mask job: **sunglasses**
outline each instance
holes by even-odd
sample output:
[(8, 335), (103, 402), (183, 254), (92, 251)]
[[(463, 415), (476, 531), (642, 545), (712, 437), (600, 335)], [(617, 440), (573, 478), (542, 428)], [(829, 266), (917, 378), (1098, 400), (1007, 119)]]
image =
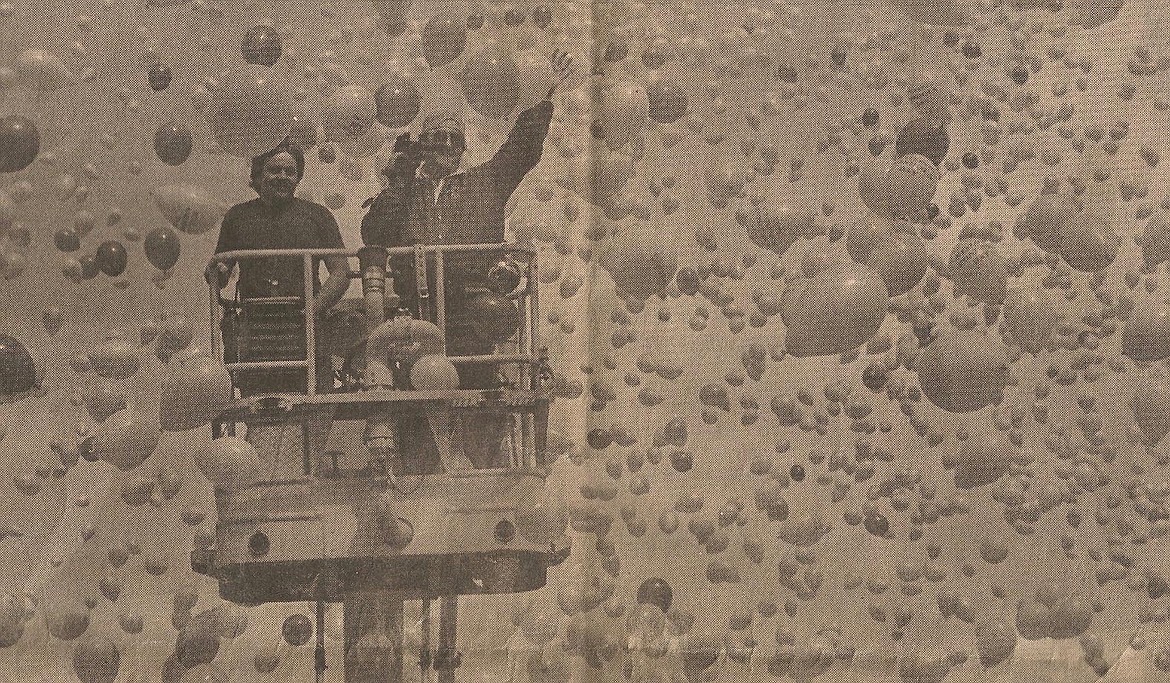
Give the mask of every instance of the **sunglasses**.
[(463, 134), (457, 131), (452, 131), (441, 129), (427, 132), (420, 136), (420, 143), (425, 147), (431, 149), (456, 148), (461, 149), (465, 149), (465, 138)]

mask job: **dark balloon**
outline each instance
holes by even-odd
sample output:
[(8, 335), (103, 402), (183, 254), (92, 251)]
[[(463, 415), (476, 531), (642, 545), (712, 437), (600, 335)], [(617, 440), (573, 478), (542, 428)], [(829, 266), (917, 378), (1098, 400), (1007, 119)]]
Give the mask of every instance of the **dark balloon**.
[(484, 25), (485, 17), (481, 14), (476, 13), (468, 15), (467, 22), (468, 28), (472, 30), (479, 30)]
[(615, 39), (608, 44), (605, 50), (604, 57), (605, 61), (614, 63), (622, 61), (628, 56), (629, 48), (628, 44), (624, 41), (619, 39)]
[(421, 105), (421, 96), (414, 84), (407, 78), (403, 76), (394, 76), (383, 84), (378, 90), (375, 95), (377, 110), (377, 120), (388, 128), (401, 128), (410, 124), (418, 115)]
[(539, 28), (543, 29), (550, 25), (552, 18), (552, 10), (546, 5), (540, 5), (533, 9), (532, 14), (533, 23)]
[(877, 537), (885, 537), (889, 531), (889, 523), (886, 517), (878, 512), (874, 511), (866, 515), (864, 521), (864, 526), (868, 532)]
[(248, 63), (271, 67), (278, 61), (282, 52), (281, 36), (273, 26), (256, 26), (248, 31), (241, 45), (241, 54)]
[(79, 234), (72, 228), (62, 228), (56, 232), (54, 238), (56, 247), (62, 252), (69, 253), (76, 251), (81, 247), (81, 240)]
[(299, 646), (305, 644), (312, 637), (313, 631), (313, 626), (309, 617), (303, 614), (292, 614), (285, 621), (282, 628), (282, 633), (286, 642), (293, 646)]
[(109, 240), (100, 245), (94, 258), (97, 268), (102, 272), (111, 277), (115, 277), (124, 273), (128, 259), (126, 248), (119, 242), (114, 240)]
[(676, 284), (680, 292), (685, 295), (693, 295), (697, 293), (700, 283), (700, 279), (694, 268), (688, 267), (680, 268), (676, 275)]
[(440, 67), (448, 64), (462, 54), (467, 44), (467, 27), (460, 21), (451, 16), (433, 16), (424, 26), (422, 32), (422, 49), (424, 57), (432, 68)]
[(0, 118), (0, 172), (8, 173), (22, 170), (31, 164), (36, 158), (39, 153), (41, 140), (37, 126), (30, 120), (18, 114)]
[(867, 108), (863, 113), (861, 121), (864, 127), (869, 128), (876, 126), (879, 121), (879, 113), (877, 109), (871, 108)]
[(923, 117), (919, 117), (907, 122), (899, 132), (895, 142), (896, 153), (899, 157), (907, 154), (916, 153), (925, 157), (937, 166), (945, 157), (949, 149), (949, 137), (945, 127)]
[(512, 302), (494, 293), (487, 292), (476, 295), (468, 302), (466, 312), (472, 332), (483, 341), (497, 343), (505, 341), (513, 336), (520, 327), (521, 323), (519, 312)]
[(163, 226), (150, 231), (144, 241), (144, 251), (149, 262), (160, 270), (168, 270), (176, 264), (179, 258), (181, 250), (180, 240), (177, 233), (169, 227)]
[(790, 469), (790, 476), (792, 480), (799, 483), (805, 479), (806, 475), (806, 471), (802, 464), (794, 463)]
[(587, 441), (590, 447), (596, 450), (605, 450), (612, 442), (612, 436), (608, 429), (596, 428), (589, 431), (587, 435)]
[(644, 581), (639, 587), (637, 593), (637, 602), (640, 604), (655, 605), (665, 612), (669, 611), (673, 600), (673, 591), (669, 583), (660, 578), (651, 578)]
[(176, 122), (162, 125), (155, 133), (154, 146), (157, 156), (165, 163), (172, 166), (178, 166), (184, 163), (189, 157), (192, 151), (193, 141), (191, 131), (185, 126)]
[(888, 377), (888, 373), (885, 366), (875, 361), (862, 372), (862, 383), (871, 391), (875, 393), (879, 392), (886, 384)]
[(505, 25), (512, 27), (517, 27), (523, 24), (526, 18), (524, 14), (514, 9), (510, 9), (505, 12), (504, 19)]
[(172, 79), (172, 73), (168, 66), (160, 64), (154, 64), (148, 71), (148, 82), (153, 91), (159, 92), (167, 89), (171, 83)]
[(680, 119), (687, 113), (689, 105), (688, 96), (673, 81), (666, 79), (660, 79), (650, 84), (646, 90), (649, 106), (649, 115), (656, 122), (666, 124), (674, 123)]
[(0, 395), (9, 396), (27, 392), (35, 388), (37, 384), (35, 365), (26, 347), (18, 340), (7, 335), (0, 334)]

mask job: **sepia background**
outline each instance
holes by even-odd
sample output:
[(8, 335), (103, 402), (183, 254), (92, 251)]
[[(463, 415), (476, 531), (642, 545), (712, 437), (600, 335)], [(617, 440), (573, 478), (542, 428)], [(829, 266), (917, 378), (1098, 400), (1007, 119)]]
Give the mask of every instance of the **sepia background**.
[[(281, 631), (290, 614), (312, 615), (312, 604), (233, 605), (220, 599), (214, 580), (190, 571), (189, 552), (215, 538), (213, 486), (192, 461), (212, 440), (209, 428), (161, 432), (167, 378), (211, 348), (204, 270), (226, 207), (249, 199), (248, 158), (291, 136), (310, 151), (300, 194), (333, 209), (348, 248), (361, 247), (358, 226), (393, 139), (438, 107), (466, 112), (470, 166), (492, 157), (518, 113), (540, 101), (555, 77), (549, 58), (558, 48), (574, 56), (576, 74), (560, 87), (542, 159), (510, 201), (509, 236), (541, 250), (542, 334), (555, 370), (548, 497), (571, 519), (572, 554), (536, 593), (462, 600), (459, 681), (1020, 681), (1161, 681), (1170, 673), (1168, 531), (1170, 527), (1170, 306), (1165, 295), (1170, 228), (1164, 167), (1170, 106), (1167, 7), (1158, 0), (935, 0), (696, 2), (343, 0), (333, 1), (16, 0), (0, 2), (0, 274), (0, 331), (26, 346), (43, 376), (41, 390), (2, 405), (0, 516), (0, 681), (305, 681), (313, 680), (313, 644), (289, 645)], [(113, 430), (146, 460), (128, 470), (78, 456), (84, 438)], [(217, 609), (220, 632), (182, 667), (163, 670), (191, 618)], [(325, 619), (330, 681), (340, 681), (341, 609), (334, 604)], [(417, 625), (418, 604), (407, 605), (407, 680), (417, 680)], [(670, 584), (670, 606), (636, 598), (648, 578)], [(686, 663), (686, 652), (715, 650), (714, 662)]]

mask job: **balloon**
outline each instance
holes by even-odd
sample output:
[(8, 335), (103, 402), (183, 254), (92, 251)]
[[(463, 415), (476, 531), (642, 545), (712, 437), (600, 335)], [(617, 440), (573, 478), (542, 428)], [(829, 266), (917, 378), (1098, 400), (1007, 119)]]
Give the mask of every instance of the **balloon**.
[(18, 57), (16, 67), (16, 72), (25, 85), (35, 90), (44, 91), (55, 91), (67, 85), (75, 83), (77, 79), (59, 56), (40, 49), (29, 49), (22, 52)]
[(433, 390), (442, 391), (459, 389), (459, 375), (456, 367), (450, 359), (443, 355), (432, 354), (421, 356), (413, 365), (410, 370), (410, 383), (415, 390), (422, 391)]
[(1077, 210), (1070, 198), (1064, 194), (1041, 194), (1029, 207), (1021, 219), (1024, 236), (1029, 237), (1037, 247), (1046, 252), (1056, 251), (1060, 248), (1061, 236), (1066, 234), (1068, 225), (1073, 222)]
[(404, 75), (392, 75), (379, 88), (375, 94), (376, 117), (379, 122), (388, 128), (394, 129), (408, 126), (418, 115), (421, 105), (421, 96), (412, 79)]
[(370, 0), (382, 19), (380, 25), (391, 38), (396, 37), (404, 33), (407, 26), (408, 14), (411, 4), (411, 0)]
[(1062, 316), (1060, 309), (1042, 286), (1037, 285), (1027, 288), (1015, 288), (1008, 292), (1004, 303), (1001, 327), (1006, 343), (1017, 345), (1029, 353), (1037, 354), (1044, 348), (1053, 329)]
[(856, 349), (874, 336), (884, 320), (889, 304), (889, 298), (885, 283), (879, 275), (867, 266), (857, 264), (848, 259), (837, 258), (823, 270), (810, 278), (802, 278), (785, 290), (782, 299), (781, 317), (786, 327), (785, 346), (787, 351), (797, 357), (832, 355)]
[[(337, 140), (340, 151), (356, 159), (362, 159), (375, 155), (385, 142), (388, 136), (385, 128), (371, 125), (360, 137), (340, 137), (338, 130), (333, 133), (339, 136), (331, 139)], [(342, 202), (344, 202), (344, 194), (340, 194)], [(326, 195), (326, 205), (330, 204)]]
[(1081, 211), (1065, 224), (1065, 228), (1060, 237), (1060, 254), (1071, 267), (1081, 272), (1096, 273), (1114, 262), (1120, 247), (1120, 238), (1112, 228), (1111, 219), (1107, 212), (1111, 207), (1103, 201), (1091, 202)]
[(689, 109), (689, 100), (687, 94), (674, 80), (667, 78), (660, 78), (649, 84), (646, 90), (648, 109), (648, 116), (654, 121), (661, 124), (672, 124), (679, 120), (686, 115)]
[(44, 606), (44, 618), (49, 633), (60, 640), (67, 641), (76, 639), (86, 631), (89, 625), (89, 610), (84, 604), (76, 600), (68, 600), (61, 603)]
[(907, 122), (899, 132), (895, 140), (896, 156), (901, 157), (908, 154), (920, 154), (936, 166), (944, 159), (949, 148), (949, 138), (945, 126), (924, 117), (918, 117)]
[(214, 99), (209, 109), (209, 125), (220, 145), (227, 153), (248, 159), (275, 149), (290, 133), (292, 121), (291, 102), (285, 88), (271, 69), (255, 64), (248, 64), (225, 72), (219, 79), (219, 86), (214, 93)]
[(858, 175), (858, 190), (859, 196), (865, 206), (873, 211), (878, 220), (887, 216), (892, 216), (890, 205), (891, 189), (890, 174), (893, 164), (883, 157), (871, 157), (862, 163)]
[(212, 662), (219, 651), (220, 641), (217, 626), (206, 619), (192, 618), (180, 631), (176, 639), (175, 653), (180, 663), (187, 669)]
[(959, 331), (947, 330), (938, 335), (919, 355), (916, 366), (923, 394), (935, 405), (950, 412), (963, 413), (1001, 402), (1008, 375), (1007, 357), (1002, 346), (992, 343), (988, 335), (974, 330)]
[(119, 242), (115, 240), (109, 240), (99, 245), (95, 258), (96, 265), (100, 271), (111, 277), (115, 277), (122, 274), (126, 268), (128, 256), (125, 247)]
[(422, 32), (422, 50), (427, 63), (434, 69), (448, 64), (462, 54), (467, 44), (467, 25), (465, 20), (453, 15), (441, 16), (437, 15), (431, 17), (423, 27)]
[(200, 354), (183, 360), (178, 367), (164, 377), (160, 395), (160, 422), (164, 431), (185, 431), (206, 425), (230, 404), (233, 396), (231, 378), (223, 364)]
[(1139, 242), (1141, 247), (1144, 261), (1147, 269), (1152, 271), (1160, 264), (1170, 260), (1170, 213), (1159, 205), (1149, 218), (1146, 228)]
[(1007, 473), (1012, 461), (1017, 455), (1017, 449), (1001, 431), (989, 427), (974, 432), (960, 444), (959, 459), (955, 466), (954, 476), (956, 488), (966, 490), (994, 483)]
[(598, 118), (605, 141), (611, 149), (620, 149), (641, 133), (648, 121), (649, 113), (649, 105), (647, 93), (644, 87), (637, 81), (630, 80), (612, 83), (606, 88), (600, 90), (600, 103)]
[(652, 605), (658, 607), (663, 613), (668, 612), (673, 601), (673, 591), (669, 583), (660, 578), (650, 578), (643, 581), (637, 590), (637, 602), (642, 605)]
[(788, 203), (773, 204), (765, 203), (755, 207), (747, 218), (747, 235), (757, 246), (767, 249), (779, 256), (783, 255), (798, 238), (811, 235), (815, 218), (814, 213), (805, 207), (795, 207)]
[(925, 216), (936, 191), (940, 176), (939, 168), (922, 155), (910, 153), (899, 157), (888, 173), (888, 193), (885, 205), (896, 218), (915, 218), (919, 216)]
[(906, 293), (915, 287), (925, 275), (929, 262), (929, 258), (924, 241), (916, 234), (912, 232), (891, 230), (890, 234), (876, 243), (864, 263), (880, 275), (886, 284), (889, 297), (894, 297)]
[(270, 67), (278, 61), (282, 52), (281, 38), (279, 33), (273, 26), (262, 25), (251, 28), (247, 33), (241, 44), (241, 53), (247, 63)]
[(112, 683), (118, 674), (120, 659), (119, 651), (113, 642), (102, 636), (90, 636), (78, 642), (73, 651), (72, 661), (74, 670), (81, 683)]
[(148, 70), (148, 82), (152, 90), (159, 92), (167, 89), (171, 83), (172, 79), (172, 72), (170, 68), (161, 64), (154, 64)]
[(486, 118), (493, 119), (501, 119), (510, 115), (514, 110), (519, 100), (519, 71), (512, 57), (496, 46), (482, 50), (470, 59), (460, 76), (460, 80), (463, 92), (470, 106)]
[(169, 184), (155, 189), (152, 193), (160, 213), (177, 229), (188, 234), (197, 235), (206, 232), (217, 225), (228, 208), (201, 186), (182, 184)]
[(282, 627), (282, 634), (285, 641), (294, 647), (302, 645), (308, 642), (312, 636), (313, 632), (313, 625), (309, 617), (303, 614), (293, 614), (286, 619)]
[(8, 173), (22, 170), (30, 165), (39, 153), (41, 140), (37, 126), (30, 120), (20, 115), (11, 115), (0, 118), (0, 172)]
[(924, 118), (945, 124), (951, 121), (950, 105), (952, 94), (951, 90), (947, 83), (948, 79), (943, 75), (931, 72), (918, 74), (907, 86), (907, 99), (918, 114)]
[(644, 227), (639, 226), (626, 229), (615, 235), (609, 248), (603, 255), (602, 264), (612, 276), (619, 296), (633, 298), (639, 301), (645, 301), (650, 297), (665, 290), (674, 276), (677, 268), (676, 244), (668, 240), (663, 240), (658, 232), (648, 226)]
[(1070, 595), (1059, 600), (1051, 609), (1051, 636), (1056, 639), (1063, 639), (1077, 637), (1084, 633), (1091, 625), (1094, 613), (1092, 605), (1085, 599), (1078, 595)]
[(37, 369), (31, 356), (27, 349), (18, 339), (0, 333), (0, 398), (9, 398), (21, 395), (33, 390), (38, 387)]
[(115, 333), (106, 338), (99, 341), (88, 353), (88, 357), (91, 368), (98, 376), (118, 379), (129, 377), (138, 371), (140, 363), (137, 349), (121, 333)]
[(521, 324), (520, 313), (511, 301), (491, 292), (484, 292), (474, 296), (466, 305), (465, 311), (468, 324), (474, 334), (485, 342), (500, 343), (509, 339), (519, 330)]
[(236, 437), (224, 437), (214, 440), (207, 446), (195, 452), (193, 459), (197, 467), (202, 471), (218, 492), (231, 493), (245, 489), (262, 480), (265, 476), (265, 464), (251, 443)]
[(1086, 30), (1091, 30), (1111, 21), (1115, 18), (1126, 0), (1075, 0), (1069, 3), (1068, 10), (1072, 23), (1080, 23)]
[(373, 94), (366, 88), (356, 85), (352, 85), (340, 89), (326, 100), (322, 117), (323, 123), (327, 137), (331, 140), (338, 141), (355, 138), (360, 139), (368, 132), (373, 125), (377, 116), (377, 105)]
[(144, 251), (149, 262), (160, 270), (168, 270), (176, 264), (179, 258), (181, 244), (177, 233), (169, 227), (163, 226), (149, 232), (144, 241)]
[(1170, 303), (1158, 296), (1150, 296), (1136, 302), (1123, 331), (1121, 341), (1121, 350), (1124, 355), (1138, 362), (1154, 362), (1170, 357)]
[(591, 144), (584, 152), (569, 160), (571, 169), (567, 177), (557, 177), (567, 189), (576, 193), (584, 199), (595, 205), (599, 205), (618, 194), (627, 184), (634, 174), (634, 163), (630, 156), (622, 152), (610, 150), (607, 145), (591, 140)]
[(966, 295), (982, 303), (992, 305), (1002, 305), (1006, 297), (1007, 280), (1013, 268), (992, 243), (977, 239), (962, 239), (956, 244), (950, 259), (949, 266), (956, 296)]
[(1134, 387), (1134, 394), (1130, 403), (1136, 424), (1145, 436), (1148, 444), (1159, 444), (1170, 430), (1170, 378), (1164, 366), (1156, 365), (1143, 371), (1136, 381)]
[(989, 619), (978, 622), (975, 629), (976, 645), (980, 658), (981, 663), (984, 668), (990, 668), (1008, 659), (1015, 651), (1018, 641), (1017, 633), (1013, 626), (999, 619)]
[(87, 444), (91, 454), (110, 463), (123, 471), (130, 471), (142, 464), (156, 448), (160, 439), (160, 425), (131, 408), (125, 406), (99, 423), (93, 435)]
[(154, 148), (159, 159), (170, 166), (178, 166), (184, 163), (189, 157), (192, 150), (192, 133), (186, 126), (172, 121), (171, 123), (160, 126), (155, 135)]
[(517, 105), (520, 110), (528, 109), (546, 98), (549, 91), (556, 82), (556, 75), (549, 55), (535, 49), (527, 49), (514, 54), (519, 74), (519, 88), (520, 96)]

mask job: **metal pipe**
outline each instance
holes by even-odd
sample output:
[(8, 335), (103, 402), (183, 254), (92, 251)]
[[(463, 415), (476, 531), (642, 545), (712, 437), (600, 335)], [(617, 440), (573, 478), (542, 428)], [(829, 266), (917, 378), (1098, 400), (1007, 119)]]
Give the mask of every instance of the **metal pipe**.
[(461, 658), (456, 649), (457, 630), (456, 625), (458, 604), (456, 595), (442, 597), (440, 603), (439, 641), (436, 656), (435, 668), (438, 672), (438, 683), (455, 683), (455, 670), (459, 667)]
[(422, 601), (421, 627), (420, 654), (420, 661), (419, 661), (421, 673), (420, 680), (424, 683), (428, 680), (428, 671), (430, 670), (432, 662), (431, 641), (431, 601), (429, 598)]
[(384, 247), (368, 246), (357, 251), (360, 264), (365, 311), (367, 319), (367, 334), (372, 334), (375, 329), (385, 321), (386, 273), (387, 251)]
[(229, 370), (256, 369), (267, 369), (306, 368), (309, 363), (305, 360), (287, 360), (283, 361), (260, 361), (228, 363), (224, 366)]
[(305, 254), (304, 259), (304, 285), (305, 289), (304, 312), (306, 331), (306, 366), (307, 374), (306, 389), (309, 396), (315, 395), (317, 379), (316, 374), (316, 346), (315, 323), (314, 288), (315, 276), (313, 255)]
[(436, 285), (435, 300), (436, 322), (437, 326), (443, 334), (444, 340), (444, 346), (446, 346), (446, 318), (445, 297), (444, 264), (443, 252), (440, 251), (435, 253), (435, 269)]

